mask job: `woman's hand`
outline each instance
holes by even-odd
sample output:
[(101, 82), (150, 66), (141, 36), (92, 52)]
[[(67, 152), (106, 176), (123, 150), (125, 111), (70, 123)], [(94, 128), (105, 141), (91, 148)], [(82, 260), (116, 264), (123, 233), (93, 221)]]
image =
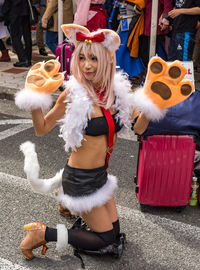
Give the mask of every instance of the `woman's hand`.
[(42, 21), (42, 28), (47, 29), (47, 23), (46, 23)]
[(175, 9), (171, 10), (168, 14), (168, 16), (172, 18), (173, 19), (178, 16), (182, 14), (182, 9)]
[[(194, 86), (191, 81), (187, 79), (183, 79), (187, 71), (185, 67), (177, 60), (170, 64), (166, 62), (159, 57), (155, 56), (156, 57), (152, 57), (148, 65), (148, 69), (146, 79), (143, 88), (138, 88), (133, 94), (133, 104), (135, 109), (140, 113), (136, 122), (134, 126), (134, 130), (138, 133), (140, 133), (147, 128), (149, 120), (154, 121), (158, 121), (165, 117), (166, 109), (175, 105), (183, 101), (191, 95), (194, 89)], [(137, 117), (137, 111), (132, 117)]]
[(169, 25), (169, 21), (165, 18), (163, 18), (162, 14), (159, 19), (159, 25), (161, 29), (161, 31), (166, 31), (164, 30), (168, 29)]
[(134, 109), (131, 120), (135, 121), (135, 124), (133, 125), (133, 129), (136, 133), (140, 135), (144, 133), (148, 126), (150, 120), (144, 115), (146, 114), (141, 113), (136, 109)]
[(21, 109), (28, 111), (33, 110), (39, 109), (46, 110), (50, 108), (52, 104), (53, 100), (51, 94), (58, 89), (61, 85), (64, 79), (64, 74), (59, 72), (60, 67), (60, 63), (57, 61), (52, 59), (46, 62), (39, 62), (32, 66), (27, 75), (24, 89), (20, 90), (16, 95), (15, 100), (16, 105)]
[(46, 62), (39, 62), (32, 66), (32, 67), (28, 72), (25, 84), (25, 88), (30, 89), (37, 92), (42, 94), (43, 93), (49, 94), (57, 90), (61, 85), (64, 79), (64, 74), (59, 72), (60, 67), (60, 63), (57, 61), (52, 59)]

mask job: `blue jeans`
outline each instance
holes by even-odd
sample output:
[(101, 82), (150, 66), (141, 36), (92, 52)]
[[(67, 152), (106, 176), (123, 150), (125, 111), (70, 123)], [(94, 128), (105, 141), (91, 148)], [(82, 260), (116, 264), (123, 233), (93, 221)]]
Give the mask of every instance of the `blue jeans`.
[(191, 61), (192, 59), (193, 52), (195, 41), (195, 32), (183, 32), (181, 33), (172, 33), (172, 35), (170, 41), (168, 53), (168, 61), (180, 60), (181, 61)]
[(55, 52), (58, 44), (58, 32), (55, 32), (47, 30), (46, 33), (46, 38), (45, 42), (47, 46), (52, 52), (55, 56)]

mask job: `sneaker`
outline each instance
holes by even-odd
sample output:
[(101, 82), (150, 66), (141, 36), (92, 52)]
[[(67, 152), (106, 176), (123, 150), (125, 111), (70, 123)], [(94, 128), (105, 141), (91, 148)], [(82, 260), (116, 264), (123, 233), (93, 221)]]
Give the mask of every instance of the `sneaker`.
[(46, 48), (43, 48), (39, 49), (39, 51), (40, 55), (47, 56), (48, 56), (48, 54), (45, 49)]
[(30, 67), (32, 65), (30, 61), (20, 61), (15, 63), (12, 65), (15, 67)]

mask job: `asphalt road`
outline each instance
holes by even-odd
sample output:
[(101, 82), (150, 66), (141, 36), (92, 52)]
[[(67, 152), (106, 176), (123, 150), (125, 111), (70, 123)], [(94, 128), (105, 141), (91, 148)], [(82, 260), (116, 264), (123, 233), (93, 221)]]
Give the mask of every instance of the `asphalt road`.
[[(19, 245), (25, 234), (22, 229), (24, 224), (33, 221), (40, 221), (52, 227), (59, 223), (63, 223), (71, 227), (72, 221), (59, 215), (56, 202), (53, 194), (43, 195), (33, 193), (23, 171), (23, 156), (19, 149), (20, 144), (27, 140), (35, 142), (41, 168), (40, 178), (47, 178), (52, 176), (65, 165), (69, 153), (65, 153), (63, 140), (58, 137), (58, 127), (44, 137), (36, 137), (30, 119), (30, 115), (19, 111), (12, 101), (0, 100), (0, 207), (1, 211), (0, 234), (0, 270), (6, 270), (10, 269), (14, 270), (71, 269), (81, 269), (80, 260), (73, 256), (73, 251), (71, 247), (61, 253), (55, 252), (55, 243), (50, 243), (46, 256), (40, 255), (40, 249), (35, 251), (36, 258), (31, 261), (25, 260), (19, 251)], [(116, 194), (116, 200), (119, 213), (122, 231), (126, 233), (128, 242), (122, 258), (118, 260), (110, 257), (93, 257), (84, 255), (83, 258), (87, 269), (98, 270), (145, 270), (178, 270), (199, 269), (200, 265), (200, 222), (199, 207), (193, 207), (187, 206), (183, 212), (177, 213), (171, 208), (149, 207), (147, 213), (142, 213), (135, 194), (134, 176), (136, 169), (138, 143), (134, 140), (119, 138), (110, 161), (109, 172), (117, 176), (119, 181), (119, 188)]]

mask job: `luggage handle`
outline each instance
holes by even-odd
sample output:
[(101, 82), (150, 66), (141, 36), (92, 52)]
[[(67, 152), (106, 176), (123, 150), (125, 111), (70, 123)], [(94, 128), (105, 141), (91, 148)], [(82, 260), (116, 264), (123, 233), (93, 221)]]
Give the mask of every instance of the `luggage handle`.
[(70, 75), (70, 62), (68, 57), (66, 63), (67, 64), (66, 69), (68, 75)]
[(61, 66), (62, 72), (65, 71), (65, 48), (68, 43), (66, 43), (62, 46), (61, 55)]

